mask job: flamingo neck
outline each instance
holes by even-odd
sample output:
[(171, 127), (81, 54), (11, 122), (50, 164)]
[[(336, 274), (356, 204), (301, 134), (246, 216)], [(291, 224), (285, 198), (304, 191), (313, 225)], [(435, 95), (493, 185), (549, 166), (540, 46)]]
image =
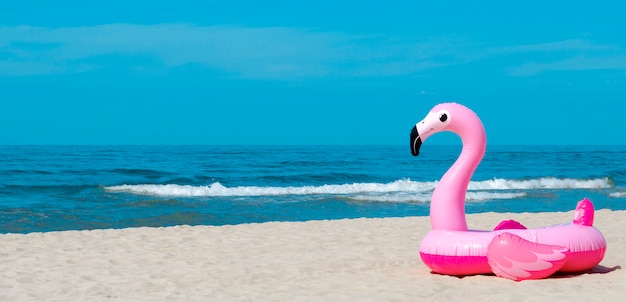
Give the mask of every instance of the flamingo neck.
[(448, 170), (441, 179), (433, 193), (430, 208), (431, 225), (433, 229), (445, 230), (466, 231), (468, 230), (465, 214), (465, 200), (467, 188), (474, 172), (476, 168), (484, 156), (486, 143), (484, 130), (469, 137), (461, 136), (463, 147), (461, 153), (455, 162)]

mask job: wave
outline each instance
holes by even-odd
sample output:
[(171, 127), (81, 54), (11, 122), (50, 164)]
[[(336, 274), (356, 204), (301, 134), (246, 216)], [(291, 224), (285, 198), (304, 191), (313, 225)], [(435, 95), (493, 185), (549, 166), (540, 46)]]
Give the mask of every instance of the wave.
[(243, 186), (228, 188), (217, 182), (207, 186), (199, 186), (168, 184), (153, 184), (125, 185), (106, 187), (106, 190), (114, 192), (126, 192), (135, 194), (167, 196), (185, 196), (189, 197), (212, 196), (216, 197), (239, 196), (268, 196), (291, 195), (338, 195), (362, 193), (408, 192), (427, 192), (434, 189), (436, 182), (415, 182), (408, 180), (400, 180), (387, 184), (375, 183), (361, 183), (333, 185), (291, 187), (271, 187)]
[(544, 177), (542, 178), (522, 180), (497, 179), (473, 182), (469, 183), (468, 190), (522, 190), (545, 189), (602, 189), (613, 187), (609, 178), (583, 179), (560, 178), (548, 177)]
[[(388, 202), (411, 203), (428, 203), (431, 199), (431, 193), (420, 193), (408, 195), (407, 194), (395, 193), (397, 194), (373, 195), (366, 195), (364, 194), (352, 196), (347, 199), (356, 201), (379, 202)], [(513, 199), (527, 196), (527, 193), (523, 192), (510, 193), (494, 192), (470, 192), (472, 191), (466, 193), (466, 201), (471, 202), (492, 200), (501, 199)]]
[(619, 198), (626, 198), (626, 192), (621, 191), (619, 192), (614, 192), (609, 194), (610, 197)]
[[(171, 184), (152, 184), (124, 185), (105, 187), (106, 191), (155, 196), (186, 197), (242, 197), (265, 196), (306, 195), (331, 195), (346, 196), (349, 200), (366, 201), (415, 202), (428, 202), (432, 192), (439, 181), (420, 182), (403, 179), (388, 183), (362, 183), (309, 186), (270, 187), (248, 186), (226, 187), (218, 182), (205, 186), (198, 186)], [(587, 179), (562, 179), (548, 177), (543, 178), (523, 180), (496, 179), (470, 182), (466, 196), (468, 201), (480, 201), (498, 199), (512, 199), (526, 196), (527, 190), (548, 189), (597, 189), (610, 188), (611, 184), (609, 178)], [(508, 190), (520, 191), (522, 192), (501, 192)]]

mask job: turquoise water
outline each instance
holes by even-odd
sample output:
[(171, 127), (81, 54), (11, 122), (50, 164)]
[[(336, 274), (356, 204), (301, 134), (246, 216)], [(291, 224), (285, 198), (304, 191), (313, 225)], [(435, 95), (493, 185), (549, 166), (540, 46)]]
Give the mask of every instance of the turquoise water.
[[(411, 156), (408, 146), (0, 146), (0, 233), (180, 225), (217, 225), (272, 221), (294, 221), (364, 217), (428, 216), (430, 195), (438, 180), (457, 157), (461, 146), (442, 146), (424, 145), (418, 158)], [(466, 209), (468, 213), (492, 211), (503, 212), (571, 211), (578, 200), (588, 196), (598, 208), (626, 210), (626, 146), (488, 146), (486, 155), (473, 177), (467, 196)]]

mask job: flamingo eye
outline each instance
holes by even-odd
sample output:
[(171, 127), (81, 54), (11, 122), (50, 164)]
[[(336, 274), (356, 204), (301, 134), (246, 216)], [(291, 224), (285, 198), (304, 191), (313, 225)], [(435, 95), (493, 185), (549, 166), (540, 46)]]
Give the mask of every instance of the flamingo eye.
[(445, 122), (446, 121), (448, 117), (447, 114), (444, 113), (440, 115), (439, 119), (441, 122)]

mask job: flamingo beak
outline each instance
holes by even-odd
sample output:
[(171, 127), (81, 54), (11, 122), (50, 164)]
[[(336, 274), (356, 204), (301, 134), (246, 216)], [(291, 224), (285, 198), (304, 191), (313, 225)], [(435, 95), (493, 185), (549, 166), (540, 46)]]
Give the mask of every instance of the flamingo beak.
[(421, 139), (416, 126), (414, 126), (410, 134), (410, 142), (411, 152), (413, 156), (417, 156), (419, 155), (419, 151), (422, 144), (422, 139)]

